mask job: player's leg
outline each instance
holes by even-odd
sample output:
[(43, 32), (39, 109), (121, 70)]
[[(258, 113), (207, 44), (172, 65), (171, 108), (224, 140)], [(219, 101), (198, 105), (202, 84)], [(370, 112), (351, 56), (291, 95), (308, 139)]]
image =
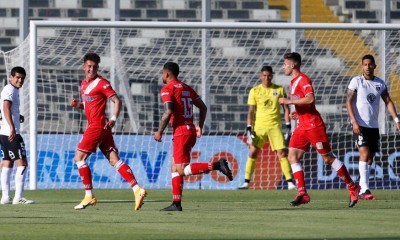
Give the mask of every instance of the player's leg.
[[(171, 205), (165, 208), (161, 209), (161, 211), (182, 211), (182, 205), (181, 205), (183, 189), (183, 176), (185, 176), (185, 172), (190, 176), (192, 169), (189, 164), (190, 164), (191, 151), (196, 141), (196, 137), (195, 133), (190, 135), (182, 135), (173, 137), (173, 154), (171, 168), (172, 201)], [(201, 171), (201, 165), (194, 165), (196, 168), (193, 169), (193, 171)], [(203, 167), (203, 171), (207, 171), (208, 167), (208, 163), (207, 168)]]
[(371, 128), (367, 128), (361, 127), (361, 132), (359, 135), (355, 134), (356, 140), (356, 145), (359, 151), (359, 172), (360, 178), (359, 182), (361, 188), (359, 198), (365, 200), (372, 200), (376, 199), (372, 194), (369, 188), (369, 181), (370, 171), (373, 160), (375, 153), (379, 151), (379, 144), (380, 138), (379, 129)]
[(135, 203), (134, 210), (136, 211), (140, 209), (146, 196), (147, 196), (147, 191), (139, 186), (132, 170), (124, 161), (119, 158), (118, 150), (115, 145), (112, 134), (111, 129), (107, 129), (104, 133), (102, 142), (99, 146), (100, 149), (109, 161), (110, 165), (114, 167), (125, 181), (130, 185), (134, 193)]
[(310, 202), (310, 198), (308, 194), (306, 189), (304, 172), (302, 164), (300, 161), (304, 153), (304, 152), (308, 150), (310, 145), (309, 141), (305, 138), (306, 132), (297, 128), (294, 131), (290, 141), (289, 148), (288, 158), (293, 174), (294, 179), (296, 180), (298, 192), (294, 200), (290, 202), (290, 205), (296, 206)]
[(2, 191), (2, 195), (0, 203), (3, 204), (11, 204), (12, 200), (10, 196), (10, 182), (11, 174), (14, 163), (14, 162), (9, 159), (11, 159), (8, 153), (9, 153), (9, 145), (8, 136), (2, 135), (0, 135), (0, 144), (3, 157), (2, 161), (1, 182)]
[[(182, 205), (181, 205), (183, 189), (183, 182), (184, 184), (183, 176), (184, 168), (188, 165), (187, 163), (179, 164), (175, 164), (175, 159), (173, 156), (172, 160), (171, 169), (171, 182), (172, 200), (172, 204), (160, 210), (161, 211), (182, 211)], [(175, 142), (175, 137), (174, 140)]]
[(17, 134), (13, 141), (4, 144), (7, 146), (8, 150), (7, 154), (5, 156), (13, 162), (17, 166), (15, 174), (15, 193), (12, 204), (31, 204), (35, 202), (27, 199), (23, 197), (25, 177), (27, 170), (27, 165), (25, 144), (21, 135)]
[(97, 129), (87, 128), (81, 140), (78, 145), (77, 150), (75, 154), (74, 161), (78, 169), (78, 172), (81, 178), (85, 191), (85, 196), (79, 204), (74, 207), (74, 209), (78, 210), (84, 209), (88, 206), (97, 204), (97, 200), (94, 195), (92, 181), (92, 177), (91, 170), (86, 160), (90, 156), (92, 152), (95, 152), (98, 145), (102, 139), (102, 129)]
[(10, 196), (10, 182), (11, 174), (13, 166), (13, 162), (10, 160), (3, 160), (2, 163), (1, 179), (2, 195), (1, 199), (0, 204), (11, 204), (12, 202), (12, 200)]
[(249, 144), (249, 154), (246, 162), (246, 166), (244, 179), (244, 183), (240, 186), (239, 185), (238, 189), (248, 189), (253, 175), (255, 170), (257, 157), (260, 151), (265, 144), (268, 138), (268, 135), (264, 126), (260, 126), (259, 124), (255, 124), (254, 129), (254, 133), (255, 137), (252, 144)]
[(280, 161), (280, 164), (283, 175), (284, 174), (285, 178), (288, 183), (288, 189), (291, 190), (296, 190), (297, 188), (293, 181), (293, 178), (290, 164), (287, 157), (286, 150), (286, 146), (281, 127), (279, 125), (275, 127), (268, 129), (268, 138), (270, 145), (272, 151), (276, 152), (277, 155)]
[(354, 183), (346, 167), (343, 162), (336, 158), (332, 153), (328, 137), (327, 138), (326, 130), (325, 126), (320, 126), (310, 131), (308, 136), (312, 144), (317, 151), (322, 157), (325, 164), (331, 165), (333, 169), (337, 172), (338, 176), (345, 182), (349, 191), (350, 196), (349, 207), (353, 207), (357, 203), (358, 199), (358, 194), (360, 189), (359, 185)]

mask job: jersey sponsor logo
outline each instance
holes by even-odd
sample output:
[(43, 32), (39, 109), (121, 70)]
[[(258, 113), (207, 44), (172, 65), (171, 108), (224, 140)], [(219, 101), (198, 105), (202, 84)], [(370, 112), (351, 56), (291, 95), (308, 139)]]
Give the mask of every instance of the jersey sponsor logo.
[(93, 96), (82, 95), (82, 101), (85, 102), (93, 102), (95, 99), (95, 97)]
[(169, 92), (163, 92), (162, 91), (161, 96), (169, 95)]
[(110, 84), (107, 84), (102, 87), (105, 89), (106, 89), (110, 87)]
[(174, 87), (177, 88), (183, 88), (182, 84), (175, 84)]
[(376, 96), (372, 93), (371, 93), (367, 95), (367, 100), (369, 103), (373, 103), (376, 99)]

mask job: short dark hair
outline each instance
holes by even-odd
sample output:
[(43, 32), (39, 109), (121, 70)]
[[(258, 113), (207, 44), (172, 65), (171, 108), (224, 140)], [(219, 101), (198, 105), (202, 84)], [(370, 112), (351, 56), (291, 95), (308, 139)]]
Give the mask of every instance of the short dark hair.
[(17, 74), (15, 73), (19, 73), (25, 76), (26, 76), (26, 72), (24, 68), (19, 66), (15, 66), (17, 67), (13, 67), (11, 71), (11, 76), (13, 76), (13, 77)]
[(164, 69), (168, 71), (174, 75), (176, 77), (178, 77), (180, 71), (179, 69), (179, 65), (177, 63), (173, 62), (168, 62), (164, 64), (163, 69)]
[(375, 64), (375, 60), (373, 56), (371, 54), (366, 54), (368, 55), (364, 55), (362, 58), (362, 62), (366, 59), (372, 60), (370, 61), (374, 64)]
[(299, 53), (295, 52), (289, 52), (291, 53), (287, 53), (284, 55), (284, 59), (287, 59), (292, 61), (299, 66), (301, 66), (301, 55)]
[(94, 53), (87, 53), (84, 57), (84, 63), (88, 60), (95, 62), (97, 64), (99, 64), (101, 60), (100, 56), (98, 54)]
[(272, 74), (274, 74), (273, 70), (271, 66), (264, 66), (262, 67), (260, 72), (268, 71), (269, 72)]

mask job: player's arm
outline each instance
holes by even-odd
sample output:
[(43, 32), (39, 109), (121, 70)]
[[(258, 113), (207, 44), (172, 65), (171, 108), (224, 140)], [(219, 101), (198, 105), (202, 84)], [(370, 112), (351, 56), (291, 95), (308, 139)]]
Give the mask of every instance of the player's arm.
[(356, 134), (360, 134), (360, 128), (358, 123), (355, 117), (354, 111), (352, 103), (356, 95), (356, 92), (350, 89), (348, 89), (347, 92), (346, 103), (346, 107), (350, 120), (352, 124), (353, 132)]
[(71, 106), (77, 108), (82, 109), (83, 111), (84, 107), (84, 104), (76, 99), (72, 99), (70, 103)]
[(247, 144), (252, 144), (254, 137), (255, 139), (255, 134), (252, 129), (253, 125), (254, 125), (256, 109), (256, 105), (251, 105), (249, 104), (247, 116), (247, 123), (246, 130)]
[(116, 121), (120, 113), (122, 106), (122, 102), (118, 96), (119, 95), (115, 94), (108, 98), (114, 103), (113, 113), (109, 120), (106, 124), (105, 129), (109, 127), (111, 128), (115, 126)]
[(297, 99), (280, 98), (279, 101), (280, 104), (291, 105), (289, 104), (300, 105), (307, 105), (314, 104), (315, 102), (315, 97), (313, 93), (308, 93), (305, 97)]
[(385, 103), (390, 114), (394, 120), (396, 125), (397, 129), (400, 130), (400, 123), (395, 106), (389, 95), (389, 94), (386, 90), (381, 96), (382, 99)]
[(195, 99), (193, 103), (199, 110), (199, 121), (197, 129), (196, 127), (197, 137), (201, 137), (202, 135), (204, 124), (206, 119), (207, 111), (207, 107), (206, 105), (200, 97), (196, 99)]
[(172, 115), (174, 106), (173, 102), (165, 102), (164, 105), (165, 109), (163, 114), (162, 115), (161, 120), (158, 131), (154, 132), (154, 139), (159, 142), (161, 142), (162, 138), (162, 135), (169, 122)]
[(14, 123), (12, 119), (11, 109), (12, 105), (12, 102), (8, 100), (4, 100), (3, 104), (3, 108), (4, 114), (5, 119), (10, 127), (10, 134), (8, 138), (10, 142), (16, 137), (16, 134), (15, 127)]

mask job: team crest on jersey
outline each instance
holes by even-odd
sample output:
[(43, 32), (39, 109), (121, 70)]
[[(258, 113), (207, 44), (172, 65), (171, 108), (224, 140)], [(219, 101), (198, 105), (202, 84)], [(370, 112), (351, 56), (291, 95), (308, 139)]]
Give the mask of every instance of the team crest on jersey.
[(373, 103), (375, 101), (376, 97), (374, 94), (371, 93), (367, 95), (367, 100), (369, 103)]
[(272, 94), (274, 97), (278, 96), (278, 93), (275, 89)]
[(377, 85), (375, 86), (377, 91), (380, 91), (381, 87), (380, 85)]

